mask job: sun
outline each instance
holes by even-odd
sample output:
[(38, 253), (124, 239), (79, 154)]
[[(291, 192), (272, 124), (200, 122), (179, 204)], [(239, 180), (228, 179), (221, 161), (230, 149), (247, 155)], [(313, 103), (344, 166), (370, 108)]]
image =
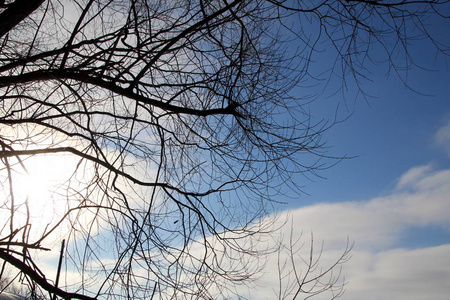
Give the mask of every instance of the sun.
[(15, 177), (14, 184), (14, 190), (16, 195), (19, 195), (20, 198), (26, 198), (30, 202), (35, 203), (39, 203), (44, 204), (47, 198), (48, 199), (51, 192), (52, 185), (51, 180), (48, 175), (54, 176), (46, 170), (41, 170), (33, 168), (28, 166), (25, 173)]
[(51, 155), (38, 155), (22, 158), (22, 163), (18, 163), (13, 166), (13, 171), (11, 177), (12, 189), (14, 205), (19, 213), (29, 216), (36, 219), (43, 218), (46, 220), (58, 218), (58, 215), (62, 215), (67, 208), (71, 199), (71, 195), (78, 189), (82, 189), (78, 178), (76, 178), (77, 174), (79, 159), (70, 155), (64, 154), (53, 154)]
[(51, 156), (35, 156), (24, 159), (21, 168), (13, 178), (13, 185), (15, 194), (22, 198), (22, 197), (26, 197), (30, 203), (36, 203), (43, 204), (52, 198), (52, 194), (62, 185), (70, 170), (69, 166), (64, 162), (65, 158), (63, 157)]

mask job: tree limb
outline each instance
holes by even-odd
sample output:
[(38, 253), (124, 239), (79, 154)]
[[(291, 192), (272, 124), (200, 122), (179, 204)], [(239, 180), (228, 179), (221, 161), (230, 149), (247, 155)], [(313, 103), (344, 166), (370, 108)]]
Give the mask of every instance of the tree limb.
[(20, 260), (16, 258), (3, 249), (0, 249), (0, 258), (1, 258), (12, 265), (20, 270), (28, 276), (42, 288), (63, 298), (64, 299), (73, 299), (71, 298), (86, 300), (92, 300), (97, 299), (88, 296), (76, 293), (70, 293), (60, 289), (54, 286), (48, 282), (45, 278), (41, 276), (37, 273), (30, 267)]
[(18, 24), (22, 21), (39, 7), (45, 0), (16, 0), (8, 6), (8, 8), (0, 14), (0, 38), (7, 33)]

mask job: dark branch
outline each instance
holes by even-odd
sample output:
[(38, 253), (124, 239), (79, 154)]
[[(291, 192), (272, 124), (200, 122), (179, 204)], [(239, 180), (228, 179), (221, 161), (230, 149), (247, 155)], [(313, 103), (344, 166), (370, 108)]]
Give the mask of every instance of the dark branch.
[(22, 261), (16, 258), (12, 255), (8, 253), (8, 251), (4, 249), (0, 249), (0, 258), (12, 265), (21, 271), (32, 279), (36, 283), (45, 290), (49, 292), (53, 293), (64, 299), (74, 299), (89, 300), (93, 300), (97, 299), (85, 295), (74, 293), (70, 293), (60, 289), (51, 284), (43, 277), (36, 272)]
[(45, 0), (17, 0), (7, 6), (7, 9), (0, 14), (0, 38), (7, 33), (37, 9)]

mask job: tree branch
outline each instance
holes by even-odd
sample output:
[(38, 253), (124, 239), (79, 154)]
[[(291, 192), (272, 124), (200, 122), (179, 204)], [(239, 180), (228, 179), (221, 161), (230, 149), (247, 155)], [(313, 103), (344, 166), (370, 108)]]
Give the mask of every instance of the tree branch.
[(53, 293), (65, 299), (73, 299), (71, 298), (86, 300), (92, 300), (97, 299), (88, 296), (76, 293), (70, 293), (60, 289), (54, 286), (48, 282), (45, 278), (41, 276), (37, 273), (32, 268), (27, 265), (22, 261), (16, 258), (5, 250), (0, 248), (0, 258), (1, 258), (12, 265), (20, 270), (28, 276), (41, 287), (49, 292)]
[(7, 33), (18, 24), (22, 21), (39, 7), (45, 0), (17, 0), (9, 5), (7, 9), (0, 14), (0, 38)]
[(241, 114), (236, 111), (236, 105), (229, 105), (224, 108), (198, 109), (173, 105), (168, 103), (152, 99), (136, 93), (129, 88), (124, 88), (100, 78), (93, 76), (86, 72), (76, 72), (72, 70), (40, 70), (18, 75), (0, 77), (0, 88), (16, 84), (27, 83), (32, 83), (38, 81), (57, 80), (72, 79), (83, 83), (90, 84), (94, 86), (101, 87), (114, 93), (137, 101), (157, 107), (165, 111), (176, 113), (180, 113), (192, 115), (203, 116), (216, 115), (220, 114), (225, 115), (232, 115), (243, 118)]

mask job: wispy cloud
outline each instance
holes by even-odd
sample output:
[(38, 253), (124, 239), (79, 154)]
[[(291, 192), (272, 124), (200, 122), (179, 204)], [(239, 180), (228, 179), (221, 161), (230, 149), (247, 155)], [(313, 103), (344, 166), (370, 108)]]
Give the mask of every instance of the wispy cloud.
[(403, 189), (414, 185), (432, 170), (432, 165), (427, 165), (423, 166), (420, 166), (412, 168), (402, 175), (399, 180), (397, 184), (397, 188), (399, 189)]
[(438, 129), (434, 137), (434, 141), (437, 146), (445, 150), (448, 155), (450, 156), (450, 119), (446, 121), (442, 127)]

